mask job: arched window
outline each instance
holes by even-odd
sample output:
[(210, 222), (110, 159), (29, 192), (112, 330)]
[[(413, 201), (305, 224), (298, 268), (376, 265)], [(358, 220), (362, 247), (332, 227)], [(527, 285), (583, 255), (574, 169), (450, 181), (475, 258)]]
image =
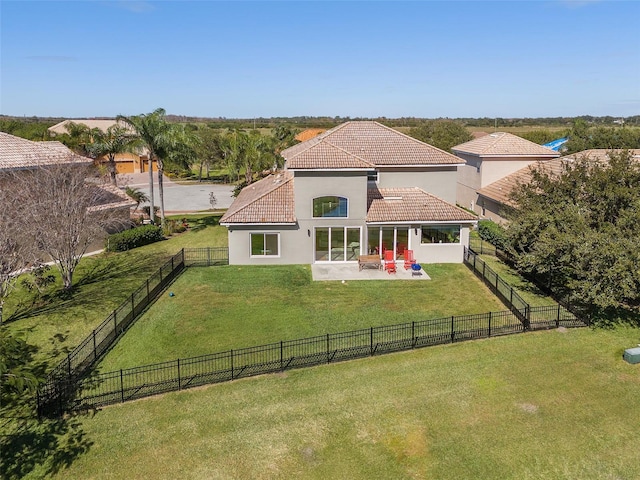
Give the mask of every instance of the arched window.
[(332, 196), (326, 196), (313, 199), (313, 218), (332, 217), (339, 217), (346, 218), (348, 215), (348, 199), (344, 197)]

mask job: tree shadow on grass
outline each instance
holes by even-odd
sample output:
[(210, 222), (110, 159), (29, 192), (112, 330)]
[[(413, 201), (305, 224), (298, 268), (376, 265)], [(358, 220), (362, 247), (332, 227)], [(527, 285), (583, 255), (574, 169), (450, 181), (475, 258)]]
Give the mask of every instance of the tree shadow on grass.
[[(5, 323), (15, 322), (28, 317), (49, 314), (79, 305), (85, 308), (104, 306), (105, 302), (114, 305), (114, 299), (124, 301), (131, 292), (138, 287), (166, 261), (163, 256), (153, 253), (138, 253), (134, 255), (108, 255), (103, 257), (88, 259), (90, 263), (76, 272), (79, 279), (70, 290), (61, 290), (58, 286), (55, 290), (26, 299), (19, 303), (11, 314), (6, 318)], [(109, 288), (92, 288), (92, 285), (109, 281)], [(131, 278), (135, 281), (128, 282)]]
[(4, 479), (18, 479), (32, 473), (40, 477), (50, 476), (71, 465), (75, 459), (88, 452), (93, 443), (86, 435), (83, 430), (79, 415), (73, 415), (62, 418), (38, 420), (34, 418), (27, 419), (12, 433), (0, 436), (0, 449), (2, 453), (2, 462), (0, 466), (0, 477)]

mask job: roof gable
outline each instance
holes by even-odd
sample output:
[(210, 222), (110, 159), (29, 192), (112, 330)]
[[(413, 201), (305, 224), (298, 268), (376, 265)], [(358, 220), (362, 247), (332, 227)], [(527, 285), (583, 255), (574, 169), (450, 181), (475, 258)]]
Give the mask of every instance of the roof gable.
[(451, 149), (456, 153), (464, 153), (484, 157), (508, 156), (509, 157), (557, 157), (561, 154), (555, 151), (510, 133), (502, 132), (495, 132), (456, 146)]
[[(287, 168), (296, 169), (305, 168), (309, 169), (320, 168), (338, 169), (343, 168), (354, 168), (354, 164), (365, 162), (373, 166), (409, 166), (454, 165), (460, 164), (461, 160), (453, 155), (373, 121), (354, 121), (344, 123), (313, 138), (283, 151), (282, 155), (287, 162)], [(343, 153), (340, 157), (335, 157), (328, 167), (323, 155), (335, 148)], [(296, 158), (304, 156), (304, 162), (298, 162)]]
[(289, 172), (284, 172), (271, 175), (244, 188), (221, 219), (220, 224), (292, 224), (296, 222), (294, 206), (293, 175)]

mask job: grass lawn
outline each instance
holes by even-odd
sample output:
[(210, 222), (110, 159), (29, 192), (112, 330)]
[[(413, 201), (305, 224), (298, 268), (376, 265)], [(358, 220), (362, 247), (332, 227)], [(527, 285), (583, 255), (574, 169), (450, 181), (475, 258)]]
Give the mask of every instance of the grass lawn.
[(531, 306), (556, 305), (557, 303), (549, 296), (543, 292), (533, 283), (523, 277), (516, 271), (496, 257), (491, 255), (482, 255), (479, 257), (505, 281), (514, 288), (521, 297)]
[(74, 277), (75, 290), (69, 295), (62, 295), (61, 282), (54, 266), (50, 272), (56, 273), (57, 282), (46, 291), (39, 305), (31, 305), (32, 295), (20, 286), (9, 296), (5, 305), (5, 321), (8, 329), (21, 335), (29, 343), (37, 347), (36, 359), (48, 361), (50, 368), (82, 340), (120, 304), (171, 256), (184, 247), (227, 246), (226, 228), (214, 225), (214, 217), (204, 216), (193, 220), (191, 230), (164, 241), (125, 252), (105, 254), (84, 258), (80, 263)]
[[(619, 328), (614, 330), (553, 330), (429, 348), (253, 378), (160, 396), (107, 408), (92, 415), (76, 419), (82, 440), (76, 447), (89, 448), (54, 478), (200, 479), (221, 478), (252, 479), (293, 478), (318, 479), (335, 478), (366, 479), (378, 478), (491, 479), (567, 479), (640, 478), (640, 451), (637, 447), (637, 427), (640, 423), (640, 365), (629, 365), (621, 360), (623, 349), (638, 343), (640, 330)], [(25, 478), (39, 478), (48, 463), (44, 462)]]
[(309, 266), (232, 266), (189, 269), (169, 287), (175, 296), (164, 295), (136, 323), (105, 358), (99, 367), (102, 372), (222, 351), (311, 336), (455, 315), (506, 310), (504, 306), (463, 264), (443, 264), (425, 266), (432, 281), (378, 281), (312, 282)]

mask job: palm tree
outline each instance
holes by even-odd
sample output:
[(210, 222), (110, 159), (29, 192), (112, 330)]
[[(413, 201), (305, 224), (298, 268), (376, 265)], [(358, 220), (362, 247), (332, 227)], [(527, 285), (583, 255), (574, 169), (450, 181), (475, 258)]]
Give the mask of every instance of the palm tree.
[[(153, 173), (152, 169), (153, 161), (156, 161), (158, 176), (158, 187), (160, 202), (161, 220), (163, 227), (166, 223), (164, 207), (163, 175), (164, 171), (164, 166), (163, 161), (178, 144), (181, 139), (174, 125), (169, 123), (165, 117), (166, 113), (164, 109), (159, 108), (151, 113), (128, 117), (124, 116), (118, 116), (117, 119), (130, 126), (139, 140), (148, 149), (148, 155), (150, 190), (150, 212), (154, 212), (153, 177)], [(152, 223), (154, 214), (152, 214)]]
[(78, 154), (84, 156), (89, 155), (88, 147), (91, 143), (92, 137), (99, 130), (95, 129), (90, 129), (87, 125), (80, 123), (75, 123), (69, 120), (64, 127), (67, 132), (60, 139), (65, 145)]
[(113, 185), (117, 185), (115, 156), (122, 153), (135, 151), (139, 145), (139, 139), (132, 133), (130, 129), (118, 124), (109, 127), (106, 132), (98, 130), (93, 134), (93, 143), (87, 146), (89, 153), (95, 158), (106, 155), (108, 159), (108, 167), (110, 179)]

